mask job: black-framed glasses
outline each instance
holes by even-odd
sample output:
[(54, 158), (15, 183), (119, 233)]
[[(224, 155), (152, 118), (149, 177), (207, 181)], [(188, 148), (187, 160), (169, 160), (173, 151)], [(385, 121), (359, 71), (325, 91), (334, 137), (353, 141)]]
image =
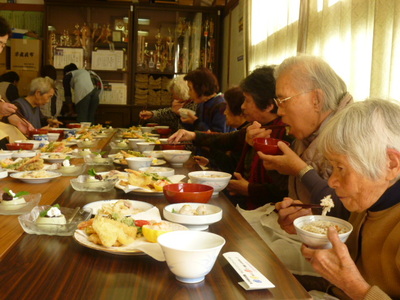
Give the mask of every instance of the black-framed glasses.
[(287, 101), (293, 98), (303, 94), (308, 93), (314, 90), (315, 89), (311, 89), (311, 90), (304, 91), (295, 95), (282, 99), (278, 98), (273, 98), (277, 106), (279, 107), (281, 106), (283, 102)]

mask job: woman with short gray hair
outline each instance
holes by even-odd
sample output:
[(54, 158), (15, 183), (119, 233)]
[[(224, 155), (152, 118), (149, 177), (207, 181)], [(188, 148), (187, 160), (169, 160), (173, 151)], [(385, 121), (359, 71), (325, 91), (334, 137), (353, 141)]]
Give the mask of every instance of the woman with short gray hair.
[[(332, 226), (328, 231), (328, 237), (332, 245), (332, 249), (313, 249), (303, 244), (301, 249), (303, 255), (323, 278), (296, 276), (307, 290), (317, 289), (343, 299), (400, 299), (399, 283), (400, 279), (400, 148), (400, 103), (392, 101), (374, 99), (358, 102), (350, 105), (330, 120), (319, 137), (319, 149), (333, 166), (333, 171), (328, 181), (329, 185), (333, 188), (343, 204), (351, 213), (350, 220), (354, 228), (345, 245), (339, 238), (336, 230)], [(312, 213), (309, 209), (296, 210), (291, 205), (295, 200), (287, 198), (275, 205), (279, 213), (279, 223), (286, 232), (294, 234), (293, 220), (300, 216)]]
[(54, 82), (51, 78), (47, 77), (39, 77), (32, 80), (30, 86), (28, 94), (25, 98), (19, 98), (13, 102), (18, 108), (21, 114), (36, 128), (41, 128), (45, 126), (56, 127), (62, 123), (55, 119), (48, 118), (43, 115), (40, 110), (40, 106), (41, 106), (49, 102), (52, 97), (53, 97), (55, 92), (54, 87)]

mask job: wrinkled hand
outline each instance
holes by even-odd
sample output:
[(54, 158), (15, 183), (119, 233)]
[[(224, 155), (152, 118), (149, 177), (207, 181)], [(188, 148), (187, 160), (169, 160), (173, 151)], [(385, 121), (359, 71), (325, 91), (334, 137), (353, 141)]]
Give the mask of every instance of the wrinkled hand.
[(8, 116), (16, 112), (17, 111), (17, 107), (14, 105), (10, 103), (4, 102), (0, 102), (0, 116)]
[(305, 208), (290, 206), (294, 203), (303, 203), (298, 200), (294, 200), (288, 197), (285, 197), (282, 202), (275, 203), (275, 209), (278, 210), (278, 222), (281, 228), (290, 234), (296, 234), (296, 231), (293, 222), (295, 219), (302, 216), (311, 215), (312, 213), (311, 209), (303, 209)]
[(227, 187), (228, 190), (230, 195), (239, 195), (248, 196), (248, 187), (249, 183), (245, 178), (244, 179), (240, 173), (234, 172), (234, 177), (237, 179), (231, 179)]
[(140, 112), (139, 115), (140, 119), (146, 120), (152, 118), (154, 114), (152, 113), (154, 112), (144, 110)]
[(251, 124), (253, 125), (248, 126), (246, 130), (246, 137), (245, 139), (248, 144), (253, 147), (253, 140), (256, 138), (266, 138), (270, 137), (272, 130), (263, 128), (261, 128), (261, 124), (259, 122), (255, 121)]
[(340, 239), (337, 232), (333, 226), (328, 229), (328, 238), (332, 244), (332, 249), (312, 249), (303, 244), (301, 250), (303, 255), (311, 264), (315, 270), (330, 282), (344, 291), (351, 299), (363, 299), (371, 286), (365, 281), (351, 257), (347, 247)]
[(49, 127), (59, 127), (59, 125), (63, 125), (63, 123), (56, 119), (48, 119), (48, 123)]
[(31, 131), (35, 129), (35, 127), (30, 123), (26, 120), (22, 120), (21, 118), (16, 115), (12, 115), (8, 117), (8, 119), (9, 123), (17, 127), (23, 134), (27, 136), (29, 133), (29, 131)]
[(209, 164), (209, 160), (205, 157), (201, 156), (195, 156), (193, 157), (194, 159), (199, 165), (204, 167), (208, 165)]
[(175, 114), (179, 115), (179, 111), (178, 110), (184, 106), (185, 102), (186, 101), (174, 100), (173, 99), (171, 109)]
[(275, 170), (282, 174), (289, 175), (297, 176), (302, 169), (308, 165), (289, 147), (289, 146), (282, 142), (278, 142), (278, 146), (284, 154), (280, 155), (266, 155), (259, 151), (257, 152), (259, 156), (263, 161), (263, 165), (265, 169), (270, 170)]
[(172, 143), (173, 144), (178, 143), (181, 141), (191, 141), (195, 139), (197, 133), (189, 131), (182, 129), (180, 129), (168, 138), (168, 143)]
[(180, 118), (183, 123), (190, 124), (192, 124), (199, 118), (191, 112), (188, 112), (187, 115), (187, 117), (185, 118), (181, 116), (181, 118)]

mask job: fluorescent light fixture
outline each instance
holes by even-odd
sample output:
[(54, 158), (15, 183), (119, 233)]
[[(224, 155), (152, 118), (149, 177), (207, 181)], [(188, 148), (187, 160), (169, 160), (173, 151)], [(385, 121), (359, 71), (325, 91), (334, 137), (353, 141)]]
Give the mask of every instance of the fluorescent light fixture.
[(150, 19), (146, 19), (140, 18), (138, 20), (138, 24), (141, 25), (150, 25)]
[(148, 36), (149, 34), (149, 32), (148, 31), (140, 30), (138, 32), (138, 36)]

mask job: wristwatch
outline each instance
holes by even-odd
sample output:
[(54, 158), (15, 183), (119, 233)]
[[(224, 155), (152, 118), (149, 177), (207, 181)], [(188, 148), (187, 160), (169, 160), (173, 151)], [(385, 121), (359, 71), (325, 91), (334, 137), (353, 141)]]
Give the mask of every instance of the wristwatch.
[(308, 172), (313, 169), (315, 169), (310, 165), (308, 165), (301, 170), (300, 171), (297, 176), (301, 182), (302, 177)]

